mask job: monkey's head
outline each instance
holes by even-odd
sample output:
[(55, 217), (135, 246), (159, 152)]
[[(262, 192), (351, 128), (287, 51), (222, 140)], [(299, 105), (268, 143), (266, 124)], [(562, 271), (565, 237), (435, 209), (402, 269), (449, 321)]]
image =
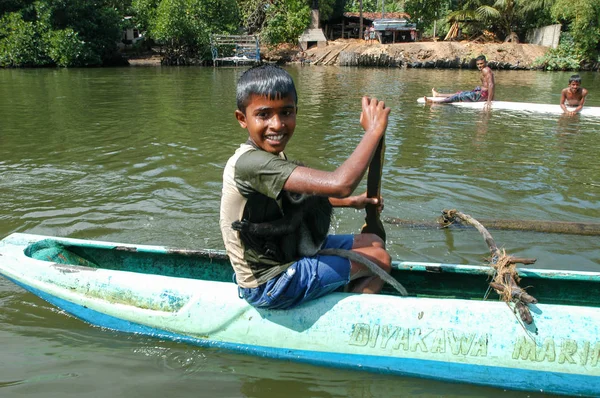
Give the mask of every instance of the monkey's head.
[(293, 204), (297, 205), (301, 203), (305, 200), (308, 195), (304, 194), (296, 193), (292, 192), (284, 191), (284, 195), (285, 194), (288, 201)]

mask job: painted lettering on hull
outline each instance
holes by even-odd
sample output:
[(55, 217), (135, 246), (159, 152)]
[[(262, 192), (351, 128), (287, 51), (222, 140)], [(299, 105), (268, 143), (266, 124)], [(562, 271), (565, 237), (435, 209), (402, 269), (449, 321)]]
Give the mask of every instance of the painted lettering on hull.
[(488, 334), (466, 333), (460, 333), (450, 329), (434, 329), (406, 328), (390, 325), (372, 325), (359, 323), (353, 325), (353, 330), (349, 341), (350, 345), (407, 351), (412, 352), (433, 353), (458, 355), (483, 357), (487, 356)]
[(539, 345), (529, 337), (521, 336), (516, 341), (512, 355), (512, 359), (536, 362), (546, 362), (564, 364), (576, 364), (582, 366), (586, 366), (597, 367), (600, 359), (600, 343), (593, 344), (588, 341), (578, 341), (570, 339), (559, 339), (557, 343), (555, 339), (548, 337)]
[[(352, 329), (349, 345), (414, 353), (421, 353), (442, 354), (465, 357), (488, 357), (488, 349), (490, 342), (490, 336), (486, 333), (465, 333), (450, 329), (439, 328), (435, 329), (409, 328), (390, 325), (374, 325), (363, 323), (355, 323)], [(515, 337), (511, 358), (516, 361), (555, 363), (566, 366), (570, 365), (590, 367), (597, 367), (600, 360), (600, 342), (580, 341), (569, 339), (555, 339), (550, 337), (537, 341), (530, 336), (522, 336)], [(511, 345), (508, 341), (506, 348), (506, 356), (511, 355)]]

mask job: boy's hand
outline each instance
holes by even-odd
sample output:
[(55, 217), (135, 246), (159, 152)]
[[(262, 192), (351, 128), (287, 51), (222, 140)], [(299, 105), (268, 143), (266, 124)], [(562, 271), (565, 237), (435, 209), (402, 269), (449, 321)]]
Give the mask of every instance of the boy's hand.
[(360, 209), (364, 209), (367, 205), (371, 204), (376, 205), (379, 213), (383, 211), (384, 206), (383, 197), (377, 198), (371, 198), (367, 197), (367, 193), (366, 192), (360, 195), (354, 196), (348, 198), (351, 204), (350, 207), (360, 210)]
[(383, 135), (387, 127), (390, 108), (386, 108), (383, 101), (379, 101), (375, 98), (371, 98), (364, 96), (362, 99), (362, 111), (360, 117), (360, 122), (365, 131), (368, 132), (372, 131), (381, 136)]

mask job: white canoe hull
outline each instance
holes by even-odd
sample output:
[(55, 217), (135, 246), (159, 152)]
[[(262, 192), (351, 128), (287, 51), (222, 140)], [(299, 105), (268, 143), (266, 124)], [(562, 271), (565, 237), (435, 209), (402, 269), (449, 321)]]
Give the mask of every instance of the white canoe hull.
[[(61, 264), (33, 259), (24, 255), (26, 246), (47, 237), (15, 233), (0, 242), (0, 274), (49, 302), (94, 325), (126, 332), (140, 333), (205, 346), (213, 346), (266, 357), (279, 358), (322, 365), (485, 385), (503, 388), (564, 394), (600, 395), (600, 308), (540, 304), (531, 306), (535, 322), (524, 326), (505, 302), (335, 293), (292, 310), (261, 310), (252, 307), (238, 297), (236, 284)], [(169, 255), (167, 247), (130, 245), (61, 238), (52, 238), (64, 243), (139, 251)], [(597, 273), (589, 273), (589, 278), (599, 278)]]
[[(523, 102), (497, 101), (492, 101), (492, 109), (497, 109), (515, 111), (554, 114), (562, 114), (564, 113), (560, 105), (552, 104), (529, 103)], [(434, 103), (437, 104), (452, 105), (464, 108), (477, 109), (482, 110), (486, 102), (480, 101), (482, 102), (463, 102), (441, 103)], [(590, 107), (584, 106), (580, 113), (581, 115), (588, 116), (600, 117), (600, 107)], [(417, 99), (417, 103), (425, 103), (425, 99), (421, 97)], [(430, 99), (434, 99), (434, 97), (427, 97)], [(575, 108), (566, 108), (572, 110)]]

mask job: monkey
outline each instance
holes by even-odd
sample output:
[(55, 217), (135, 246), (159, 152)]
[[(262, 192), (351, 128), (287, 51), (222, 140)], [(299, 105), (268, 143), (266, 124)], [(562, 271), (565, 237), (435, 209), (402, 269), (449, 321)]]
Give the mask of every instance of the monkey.
[[(328, 233), (334, 208), (326, 197), (311, 195), (306, 195), (283, 191), (282, 200), (282, 207), (283, 217), (274, 221), (259, 223), (253, 223), (245, 220), (232, 222), (232, 228), (240, 232), (242, 240), (247, 244), (283, 262), (294, 261), (301, 257), (310, 257), (316, 255), (326, 238)], [(273, 240), (277, 237), (281, 238), (278, 244)], [(258, 243), (262, 243), (262, 247), (256, 247)]]
[[(259, 223), (253, 223), (246, 220), (232, 222), (232, 228), (240, 233), (245, 244), (254, 244), (258, 241), (264, 242), (261, 247), (254, 247), (259, 251), (276, 258), (283, 262), (294, 261), (302, 257), (311, 257), (318, 254), (339, 256), (365, 265), (370, 271), (395, 288), (402, 296), (408, 296), (407, 291), (399, 282), (373, 262), (357, 253), (350, 250), (336, 248), (320, 249), (328, 234), (333, 213), (333, 208), (328, 198), (323, 196), (300, 194), (283, 191), (282, 200), (283, 217), (274, 221)], [(280, 238), (279, 244), (274, 241), (276, 237)]]

